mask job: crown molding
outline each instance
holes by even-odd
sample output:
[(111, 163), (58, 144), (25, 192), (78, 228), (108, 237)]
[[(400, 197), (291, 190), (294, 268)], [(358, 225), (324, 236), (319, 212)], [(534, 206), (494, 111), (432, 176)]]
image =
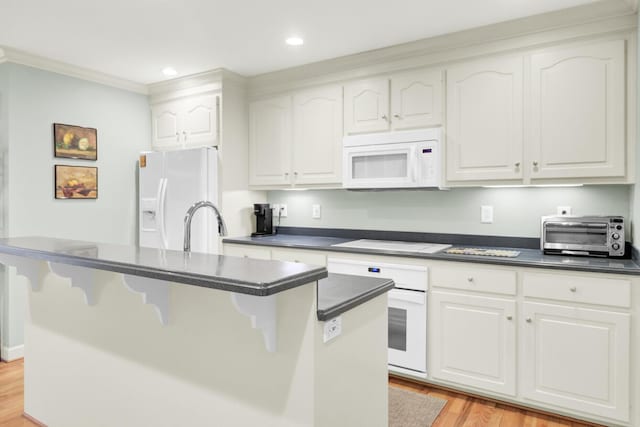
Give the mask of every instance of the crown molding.
[(0, 47), (0, 63), (7, 62), (23, 65), (89, 81), (121, 89), (128, 91), (147, 95), (149, 91), (147, 85), (120, 78), (93, 70), (42, 57), (25, 52), (6, 47)]
[(581, 39), (609, 33), (635, 31), (638, 25), (637, 16), (630, 3), (637, 3), (638, 0), (605, 0), (590, 4), (470, 29), (336, 58), (249, 77), (248, 82), (249, 97), (253, 99), (287, 91), (340, 82), (393, 72), (405, 69), (434, 66), (479, 56), (539, 47), (551, 43)]
[(221, 91), (224, 86), (231, 84), (243, 87), (246, 85), (246, 78), (240, 75), (225, 69), (220, 68), (212, 70), (154, 83), (148, 85), (149, 94), (151, 103), (155, 103), (204, 92)]

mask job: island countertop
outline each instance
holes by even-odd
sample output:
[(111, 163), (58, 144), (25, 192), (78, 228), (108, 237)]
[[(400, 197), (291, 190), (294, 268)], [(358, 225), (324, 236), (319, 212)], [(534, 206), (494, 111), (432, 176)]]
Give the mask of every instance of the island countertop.
[(17, 237), (0, 239), (0, 254), (15, 256), (151, 278), (159, 280), (259, 296), (267, 296), (325, 278), (328, 274), (326, 268), (296, 263), (252, 259), (227, 256), (159, 249), (42, 237)]

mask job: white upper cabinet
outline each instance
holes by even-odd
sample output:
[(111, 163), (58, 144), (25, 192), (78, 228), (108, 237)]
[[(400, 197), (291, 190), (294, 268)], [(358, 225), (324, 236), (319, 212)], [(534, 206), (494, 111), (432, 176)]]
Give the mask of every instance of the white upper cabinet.
[(421, 128), (440, 125), (442, 121), (442, 70), (420, 70), (394, 75), (391, 80), (391, 125), (394, 130)]
[(249, 149), (249, 167), (250, 173), (249, 184), (262, 186), (273, 185), (285, 185), (290, 183), (292, 129), (291, 120), (291, 96), (281, 96), (252, 102), (250, 106)]
[(390, 126), (389, 111), (389, 80), (386, 77), (363, 80), (349, 83), (344, 86), (344, 134), (350, 134), (369, 133), (389, 130)]
[(447, 116), (446, 120), (447, 170), (447, 180), (452, 181), (487, 180), (510, 180), (522, 178), (523, 134), (523, 59), (520, 55), (513, 57), (493, 58), (452, 66), (447, 73)]
[(293, 181), (294, 185), (309, 184), (340, 184), (342, 180), (342, 135), (343, 113), (342, 89), (339, 85), (332, 86), (296, 93), (293, 96)]
[(184, 120), (183, 133), (185, 145), (208, 145), (209, 142), (217, 140), (218, 132), (218, 124), (217, 101), (215, 94), (205, 94), (185, 98), (183, 102), (184, 112)]
[(615, 40), (600, 43), (561, 49), (550, 49), (531, 55), (531, 156), (531, 178), (625, 177), (625, 40)]
[(442, 70), (426, 69), (395, 74), (389, 78), (385, 77), (361, 80), (349, 83), (344, 86), (344, 135), (410, 129), (437, 126), (442, 124)]
[(201, 94), (189, 96), (152, 105), (151, 109), (152, 119), (152, 145), (154, 149), (180, 148), (213, 145), (218, 145), (218, 96), (214, 93)]

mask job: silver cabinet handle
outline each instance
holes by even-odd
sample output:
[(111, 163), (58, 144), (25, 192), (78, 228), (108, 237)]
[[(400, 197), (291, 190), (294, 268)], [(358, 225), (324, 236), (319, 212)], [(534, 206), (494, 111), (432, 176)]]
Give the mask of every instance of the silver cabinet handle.
[(577, 287), (573, 286), (574, 287), (570, 287), (569, 289), (571, 292), (575, 292), (577, 291)]
[(386, 121), (388, 121), (388, 119), (387, 115), (382, 115), (381, 118)]
[(528, 323), (531, 323), (532, 321), (533, 320), (529, 317), (528, 317), (524, 320)]
[(176, 141), (179, 142), (179, 134), (177, 131), (175, 135), (176, 135)]
[(507, 320), (512, 320), (513, 318), (513, 316), (509, 315), (507, 316), (506, 317)]
[(398, 119), (401, 119), (402, 117), (398, 114), (394, 114), (393, 118), (394, 117)]
[(184, 139), (186, 142), (187, 138), (188, 135), (186, 131), (181, 132), (183, 133)]
[(538, 162), (537, 161), (533, 161), (533, 163), (532, 163), (534, 167), (537, 167), (538, 166)]
[(516, 162), (515, 165), (516, 168), (519, 168), (520, 166), (520, 162)]
[(473, 282), (474, 280), (474, 278), (472, 277), (468, 277), (467, 280), (469, 283)]

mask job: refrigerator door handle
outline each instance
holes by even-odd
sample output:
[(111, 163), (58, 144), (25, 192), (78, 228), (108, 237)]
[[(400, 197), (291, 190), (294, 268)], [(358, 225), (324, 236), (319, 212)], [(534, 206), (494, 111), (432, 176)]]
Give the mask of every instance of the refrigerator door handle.
[(165, 218), (165, 207), (167, 184), (168, 180), (165, 178), (161, 178), (159, 187), (158, 192), (158, 207), (157, 211), (158, 213), (158, 228), (159, 228), (162, 247), (163, 249), (167, 249), (168, 245), (166, 233)]

